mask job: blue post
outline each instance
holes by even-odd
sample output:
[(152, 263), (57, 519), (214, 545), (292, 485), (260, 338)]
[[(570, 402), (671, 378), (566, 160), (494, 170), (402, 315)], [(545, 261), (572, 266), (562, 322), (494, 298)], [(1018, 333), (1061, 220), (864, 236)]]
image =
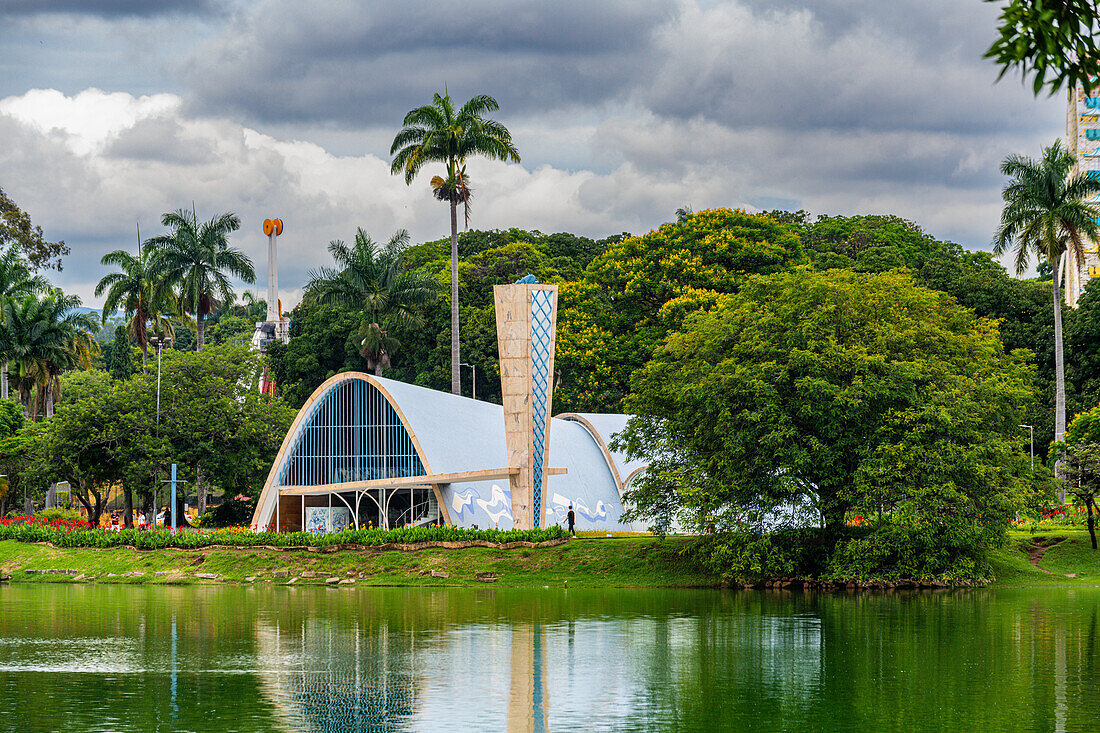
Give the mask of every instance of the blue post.
[(171, 523), (172, 531), (175, 532), (177, 528), (177, 497), (176, 490), (177, 466), (174, 462), (171, 466)]

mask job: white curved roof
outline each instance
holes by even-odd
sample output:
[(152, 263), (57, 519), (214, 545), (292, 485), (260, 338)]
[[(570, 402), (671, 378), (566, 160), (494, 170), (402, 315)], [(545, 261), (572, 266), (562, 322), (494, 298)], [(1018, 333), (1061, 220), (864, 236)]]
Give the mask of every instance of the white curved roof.
[[(345, 379), (359, 379), (374, 384), (386, 397), (406, 425), (427, 474), (457, 474), (503, 468), (508, 465), (502, 406), (393, 380), (357, 373), (346, 373), (333, 378), (317, 389), (303, 408), (287, 436), (258, 503), (255, 525), (262, 526), (270, 522), (279, 489), (276, 476), (295, 432), (303, 430), (312, 418), (311, 405), (319, 404), (325, 394)], [(578, 528), (627, 528), (618, 520), (622, 510), (620, 488), (636, 462), (628, 462), (623, 455), (604, 451), (611, 434), (625, 427), (627, 415), (586, 415), (582, 421), (551, 418), (548, 467), (567, 469), (565, 474), (547, 476), (542, 502), (545, 523), (563, 522), (569, 505), (574, 505)], [(510, 501), (504, 501), (510, 493), (508, 482), (484, 480), (442, 485), (442, 502), (449, 508), (451, 521), (459, 525), (498, 526), (506, 529), (511, 523)]]
[(433, 474), (454, 473), (503, 467), (508, 464), (504, 433), (503, 410), (501, 406), (415, 385), (379, 377), (371, 377), (392, 399), (393, 403), (406, 420), (412, 433), (422, 449), (427, 471)]
[(642, 460), (629, 460), (624, 452), (612, 450), (611, 446), (614, 436), (624, 430), (631, 416), (623, 414), (569, 413), (565, 413), (556, 417), (567, 420), (579, 418), (583, 419), (577, 422), (582, 425), (586, 422), (597, 434), (614, 462), (620, 478), (624, 485), (631, 474), (648, 464)]

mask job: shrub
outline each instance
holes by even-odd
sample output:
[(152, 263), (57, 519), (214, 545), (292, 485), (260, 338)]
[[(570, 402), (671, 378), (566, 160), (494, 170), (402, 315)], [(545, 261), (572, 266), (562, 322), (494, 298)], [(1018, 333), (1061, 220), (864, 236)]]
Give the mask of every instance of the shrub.
[(969, 525), (945, 526), (928, 523), (912, 525), (887, 524), (864, 537), (837, 542), (822, 578), (832, 580), (854, 580), (859, 581), (882, 580), (952, 581), (988, 577), (991, 572), (985, 558), (986, 536), (978, 529)]
[(411, 544), (433, 541), (484, 541), (499, 543), (522, 541), (541, 542), (564, 538), (567, 532), (559, 526), (532, 530), (481, 530), (456, 527), (407, 527), (388, 530), (376, 529), (351, 529), (331, 534), (257, 532), (244, 531), (240, 528), (225, 528), (212, 531), (173, 532), (169, 529), (144, 531), (133, 529), (115, 531), (90, 528), (86, 522), (67, 522), (55, 520), (48, 524), (32, 518), (19, 517), (0, 521), (0, 540), (13, 540), (29, 542), (51, 542), (62, 547), (108, 547), (128, 545), (141, 549), (179, 548), (190, 549), (214, 545), (243, 546), (327, 546), (347, 544), (374, 546), (392, 543)]
[(223, 527), (247, 525), (253, 515), (254, 507), (254, 500), (243, 493), (233, 497), (228, 497), (220, 504), (214, 507), (209, 511), (210, 517), (210, 523), (200, 525), (205, 526)]
[(791, 578), (860, 582), (909, 580), (951, 582), (989, 577), (990, 571), (984, 552), (995, 536), (988, 529), (972, 524), (909, 517), (907, 522), (889, 523), (874, 528), (846, 526), (836, 534), (817, 528), (784, 530), (770, 534), (732, 533), (703, 537), (694, 546), (695, 558), (708, 570), (732, 581), (751, 584), (770, 579)]
[(50, 508), (35, 513), (34, 518), (50, 522), (56, 519), (66, 521), (80, 521), (85, 518), (77, 511), (71, 509), (55, 508)]

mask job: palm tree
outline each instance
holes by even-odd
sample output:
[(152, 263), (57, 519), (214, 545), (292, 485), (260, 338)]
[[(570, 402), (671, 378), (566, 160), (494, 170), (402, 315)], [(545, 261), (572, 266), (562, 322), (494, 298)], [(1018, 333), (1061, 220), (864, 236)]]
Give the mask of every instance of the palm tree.
[(33, 294), (4, 301), (0, 310), (0, 353), (5, 355), (13, 371), (27, 416), (34, 420), (43, 407), (47, 416), (53, 415), (53, 407), (60, 394), (60, 375), (66, 370), (78, 367), (90, 368), (91, 357), (98, 348), (94, 337), (98, 327), (92, 314), (75, 312), (81, 301), (79, 297), (66, 295), (57, 289), (41, 300)]
[(500, 105), (489, 95), (478, 95), (467, 101), (456, 113), (450, 96), (435, 93), (431, 104), (409, 111), (403, 121), (403, 127), (394, 138), (390, 152), (394, 156), (391, 167), (392, 174), (403, 172), (406, 184), (410, 184), (426, 163), (445, 163), (446, 177), (436, 176), (430, 180), (435, 198), (450, 203), (451, 243), (451, 371), (452, 393), (460, 394), (460, 338), (458, 292), (457, 206), (463, 204), (467, 225), (471, 193), (464, 163), (469, 156), (480, 155), (503, 161), (520, 162), (520, 157), (507, 128), (501, 123), (485, 118), (485, 114), (497, 111)]
[(312, 272), (303, 297), (307, 302), (336, 303), (365, 314), (358, 335), (360, 353), (377, 376), (390, 366), (392, 354), (401, 345), (394, 332), (420, 326), (423, 322), (422, 308), (433, 300), (436, 294), (436, 281), (414, 270), (405, 270), (402, 253), (409, 242), (409, 234), (405, 229), (398, 230), (384, 247), (379, 247), (363, 229), (359, 227), (352, 248), (339, 240), (331, 242), (328, 248), (339, 269), (323, 268)]
[(107, 293), (102, 312), (102, 320), (105, 325), (109, 314), (114, 312), (121, 304), (128, 320), (127, 333), (138, 345), (142, 352), (142, 369), (144, 374), (147, 366), (150, 325), (155, 333), (170, 338), (173, 334), (173, 326), (168, 316), (179, 315), (179, 305), (169, 281), (157, 274), (153, 266), (155, 252), (152, 247), (141, 247), (136, 257), (123, 250), (116, 250), (101, 257), (101, 264), (118, 266), (122, 271), (109, 274), (102, 278), (96, 286), (95, 295), (99, 297)]
[[(16, 298), (27, 294), (47, 291), (50, 287), (48, 282), (43, 276), (32, 273), (16, 245), (11, 245), (0, 253), (0, 305), (5, 300)], [(8, 365), (5, 360), (0, 367), (0, 399), (7, 399), (9, 392)]]
[[(1100, 181), (1074, 171), (1075, 157), (1058, 141), (1043, 149), (1041, 161), (1012, 154), (1002, 162), (1001, 173), (1011, 178), (1001, 192), (1005, 203), (1000, 223), (993, 240), (993, 253), (1000, 255), (1014, 247), (1017, 275), (1025, 271), (1033, 253), (1039, 261), (1047, 260), (1052, 264), (1054, 276), (1052, 281), (1055, 327), (1056, 393), (1055, 422), (1055, 441), (1061, 441), (1066, 428), (1064, 370), (1060, 281), (1062, 259), (1068, 256), (1067, 266), (1081, 266), (1088, 241), (1097, 239), (1100, 232), (1095, 220), (1100, 214), (1100, 209), (1085, 201), (1100, 192)], [(1061, 476), (1060, 462), (1055, 471)]]
[(227, 273), (250, 283), (255, 282), (255, 272), (251, 259), (241, 251), (228, 245), (228, 235), (240, 228), (240, 221), (234, 213), (226, 213), (200, 225), (195, 214), (182, 209), (162, 216), (162, 225), (171, 228), (172, 233), (152, 238), (145, 243), (154, 247), (151, 266), (166, 282), (179, 289), (179, 301), (182, 312), (194, 314), (196, 321), (196, 350), (201, 351), (204, 342), (205, 319), (224, 300), (230, 298), (233, 291)]

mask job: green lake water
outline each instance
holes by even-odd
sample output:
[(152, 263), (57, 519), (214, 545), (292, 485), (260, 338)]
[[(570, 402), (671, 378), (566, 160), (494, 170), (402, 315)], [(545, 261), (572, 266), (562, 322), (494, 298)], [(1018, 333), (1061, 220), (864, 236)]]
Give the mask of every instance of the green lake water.
[(1100, 731), (1100, 588), (1003, 589), (881, 595), (682, 590), (576, 590), (169, 587), (17, 584), (0, 587), (0, 731), (542, 731)]

